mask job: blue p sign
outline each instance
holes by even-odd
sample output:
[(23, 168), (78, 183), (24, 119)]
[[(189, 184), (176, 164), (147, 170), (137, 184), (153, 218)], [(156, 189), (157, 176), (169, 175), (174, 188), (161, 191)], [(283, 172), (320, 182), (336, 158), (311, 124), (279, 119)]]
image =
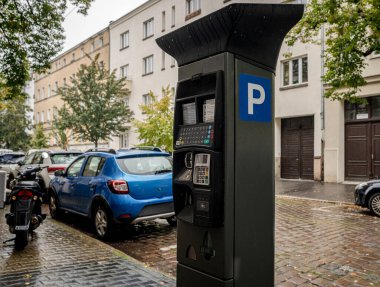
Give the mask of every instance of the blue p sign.
[(240, 119), (244, 121), (271, 122), (271, 79), (265, 78), (244, 74), (240, 74), (239, 79), (239, 109)]

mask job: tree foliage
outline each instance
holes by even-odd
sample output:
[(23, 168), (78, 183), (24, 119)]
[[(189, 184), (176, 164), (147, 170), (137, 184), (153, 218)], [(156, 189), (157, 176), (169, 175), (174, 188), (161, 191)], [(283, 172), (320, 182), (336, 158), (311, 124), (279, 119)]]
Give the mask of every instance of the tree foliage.
[(147, 105), (141, 105), (140, 108), (145, 117), (144, 121), (134, 121), (134, 125), (139, 133), (139, 140), (143, 141), (142, 145), (155, 146), (163, 148), (167, 151), (173, 151), (173, 120), (172, 99), (173, 95), (169, 86), (162, 89), (162, 97), (159, 101), (157, 96), (152, 91), (148, 94), (152, 98), (152, 103)]
[(32, 148), (38, 149), (47, 148), (48, 146), (48, 142), (47, 144), (48, 139), (45, 134), (44, 131), (43, 125), (42, 123), (38, 123), (35, 127), (34, 133), (32, 138), (31, 143)]
[(380, 0), (310, 0), (305, 12), (304, 16), (288, 36), (287, 40), (287, 44), (292, 45), (298, 40), (304, 42), (314, 42), (322, 26), (326, 29), (326, 37), (325, 64), (327, 71), (323, 79), (330, 87), (325, 96), (334, 100), (347, 100), (353, 102), (363, 102), (363, 100), (357, 97), (360, 87), (366, 84), (363, 74), (366, 64), (366, 57), (375, 51), (380, 51)]
[(65, 11), (69, 2), (77, 7), (79, 13), (86, 14), (92, 0), (0, 0), (0, 72), (6, 81), (6, 85), (12, 87), (23, 86), (28, 79), (30, 70), (38, 72), (45, 71), (50, 65), (50, 61), (62, 48), (64, 37), (64, 32), (62, 26)]
[(65, 105), (59, 110), (59, 112), (60, 116), (54, 116), (54, 118), (51, 125), (51, 135), (57, 142), (61, 149), (66, 150), (68, 149), (69, 142), (69, 138), (71, 134), (71, 131), (68, 127), (68, 125), (63, 118), (67, 118), (68, 112), (68, 111)]
[(114, 71), (111, 73), (98, 62), (99, 54), (88, 65), (81, 65), (75, 76), (70, 78), (72, 85), (67, 85), (58, 89), (57, 95), (60, 95), (67, 108), (59, 110), (59, 115), (65, 126), (73, 131), (76, 136), (84, 140), (92, 142), (97, 147), (100, 140), (108, 140), (113, 135), (123, 132), (127, 129), (126, 124), (130, 122), (133, 114), (129, 109), (125, 101), (129, 91), (126, 87), (126, 77), (118, 79)]
[[(25, 103), (23, 96), (19, 95), (11, 100), (3, 101), (2, 104), (4, 108), (0, 112), (0, 145), (8, 149), (17, 150), (25, 150), (29, 145), (30, 141), (30, 137), (27, 133), (26, 130), (30, 128), (31, 120), (27, 117), (27, 113), (31, 110)], [(0, 93), (1, 95), (1, 88)]]

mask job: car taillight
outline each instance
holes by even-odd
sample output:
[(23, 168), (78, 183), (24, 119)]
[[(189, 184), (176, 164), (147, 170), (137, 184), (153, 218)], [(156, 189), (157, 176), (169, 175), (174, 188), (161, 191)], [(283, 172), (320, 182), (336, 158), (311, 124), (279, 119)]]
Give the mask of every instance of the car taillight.
[(19, 192), (18, 190), (17, 196), (22, 199), (25, 200), (31, 198), (33, 196), (33, 192), (29, 190), (20, 190)]
[(122, 180), (109, 180), (108, 183), (108, 185), (112, 193), (121, 194), (128, 194), (129, 192), (128, 185), (126, 181)]
[(48, 167), (48, 173), (54, 173), (54, 172), (59, 170), (63, 170), (66, 168), (64, 167)]

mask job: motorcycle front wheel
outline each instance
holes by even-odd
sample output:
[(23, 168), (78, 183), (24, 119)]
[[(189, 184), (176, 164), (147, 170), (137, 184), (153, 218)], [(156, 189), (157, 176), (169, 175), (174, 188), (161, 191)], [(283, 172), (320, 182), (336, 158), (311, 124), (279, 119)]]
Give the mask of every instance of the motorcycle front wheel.
[(16, 232), (15, 245), (15, 249), (18, 250), (23, 250), (26, 246), (28, 243), (28, 232), (27, 230), (25, 231), (18, 231)]

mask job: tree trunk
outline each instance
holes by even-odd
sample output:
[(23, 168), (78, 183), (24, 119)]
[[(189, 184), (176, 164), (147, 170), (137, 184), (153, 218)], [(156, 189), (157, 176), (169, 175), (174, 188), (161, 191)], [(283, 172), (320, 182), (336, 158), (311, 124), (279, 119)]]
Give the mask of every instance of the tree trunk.
[(94, 144), (95, 146), (95, 150), (98, 146), (98, 140), (95, 140)]

